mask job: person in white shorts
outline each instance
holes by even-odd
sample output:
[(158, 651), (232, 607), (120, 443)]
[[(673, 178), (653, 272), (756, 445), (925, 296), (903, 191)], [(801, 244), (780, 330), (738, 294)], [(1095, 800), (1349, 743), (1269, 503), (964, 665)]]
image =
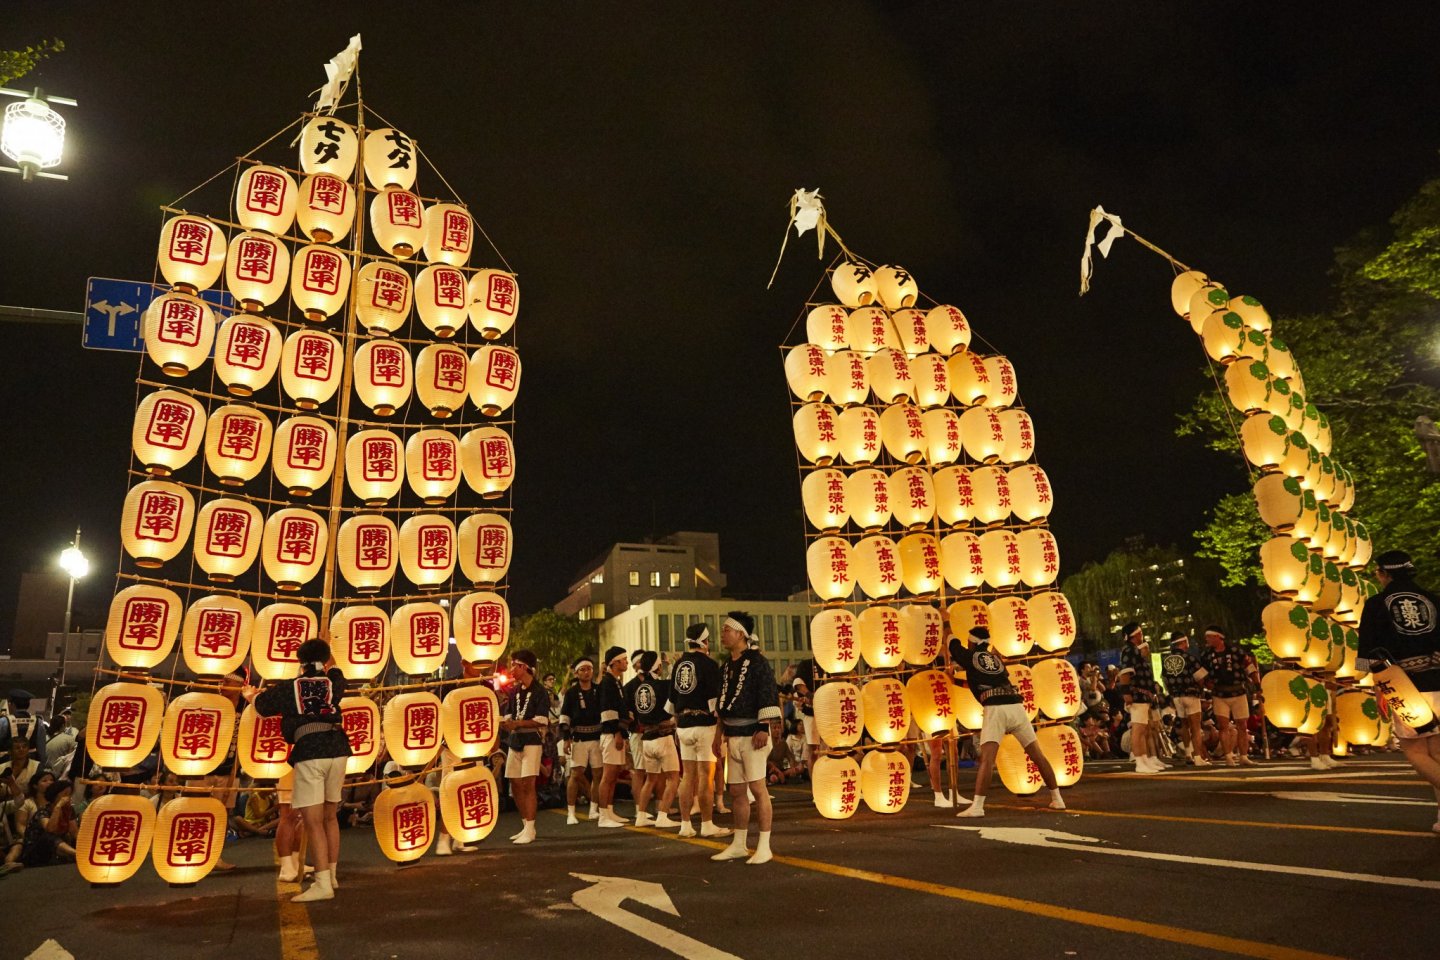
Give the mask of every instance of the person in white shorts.
[(503, 715), (500, 731), (508, 734), (508, 750), (504, 772), (522, 819), (522, 830), (510, 838), (514, 844), (527, 844), (536, 840), (537, 781), (542, 759), (543, 738), (549, 722), (549, 694), (537, 677), (538, 659), (532, 650), (523, 649), (515, 652), (509, 658), (512, 676), (516, 682), (512, 687)]
[[(643, 770), (643, 739), (638, 724), (630, 729), (628, 743), (630, 766), (633, 772), (638, 773)], [(634, 689), (640, 681), (640, 673), (638, 665), (641, 656), (645, 651), (641, 649), (633, 649), (629, 655), (629, 662), (635, 673), (623, 688), (627, 699), (627, 704), (631, 704), (633, 718), (633, 703), (632, 698)], [(632, 783), (632, 797), (638, 784)]]
[(1201, 682), (1207, 674), (1197, 659), (1190, 654), (1190, 642), (1187, 632), (1175, 631), (1171, 636), (1168, 651), (1163, 655), (1161, 663), (1165, 686), (1172, 699), (1185, 739), (1191, 750), (1190, 764), (1199, 767), (1209, 766), (1201, 730), (1202, 717)]
[(1204, 637), (1207, 647), (1201, 658), (1202, 667), (1207, 672), (1206, 681), (1212, 685), (1212, 706), (1229, 766), (1256, 766), (1249, 756), (1247, 723), (1250, 713), (1245, 684), (1250, 677), (1250, 665), (1243, 649), (1229, 642), (1220, 626), (1208, 626), (1205, 631)]
[[(727, 761), (727, 780), (732, 803), (734, 830), (730, 846), (710, 859), (719, 861), (745, 858), (750, 865), (762, 864), (771, 861), (770, 837), (773, 823), (773, 810), (766, 782), (766, 762), (770, 749), (770, 722), (778, 722), (782, 717), (773, 670), (761, 652), (751, 646), (755, 618), (742, 610), (728, 613), (720, 639), (730, 656), (723, 666), (717, 713), (720, 723), (714, 734), (714, 749), (717, 757), (723, 744)], [(757, 845), (752, 855), (746, 842), (753, 796), (759, 831)]]
[[(676, 724), (669, 708), (670, 683), (652, 675), (659, 657), (655, 651), (642, 651), (636, 660), (637, 682), (628, 692), (628, 704), (642, 739), (642, 762), (636, 773), (637, 779), (644, 778), (636, 786), (636, 826), (654, 826), (662, 829), (681, 826), (680, 822), (669, 817), (667, 812), (674, 800), (679, 781), (680, 762), (675, 735)], [(647, 809), (651, 796), (658, 797), (656, 815), (652, 820)]]
[(808, 777), (812, 778), (815, 759), (820, 746), (818, 730), (815, 721), (813, 703), (813, 660), (808, 660), (801, 665), (791, 683), (791, 695), (797, 709), (802, 728), (803, 742), (803, 759)]
[(715, 826), (713, 819), (716, 712), (722, 680), (720, 667), (710, 655), (709, 628), (703, 623), (692, 623), (685, 630), (686, 653), (677, 660), (671, 672), (669, 707), (676, 720), (683, 774), (679, 789), (680, 837), (692, 837), (696, 835), (692, 820), (693, 807), (698, 802), (701, 823), (700, 835), (706, 837), (730, 836), (731, 830)]
[(627, 736), (632, 721), (620, 680), (629, 664), (624, 648), (612, 645), (605, 653), (605, 671), (600, 683), (602, 778), (599, 794), (600, 814), (596, 825), (601, 828), (620, 828), (629, 820), (616, 814), (613, 808), (614, 795), (620, 774), (626, 769), (629, 760)]
[(1131, 738), (1130, 747), (1137, 773), (1146, 774), (1162, 773), (1168, 769), (1158, 758), (1157, 751), (1159, 740), (1159, 687), (1155, 678), (1150, 655), (1150, 648), (1139, 623), (1131, 622), (1122, 627), (1123, 641), (1120, 657), (1121, 677), (1129, 671), (1127, 708), (1129, 713)]
[(1065, 806), (1053, 769), (1041, 749), (1025, 708), (1021, 692), (1011, 683), (1005, 661), (989, 648), (989, 630), (983, 627), (973, 627), (969, 633), (970, 644), (968, 648), (957, 638), (950, 639), (949, 650), (951, 665), (964, 671), (965, 683), (983, 707), (983, 719), (978, 741), (980, 747), (973, 801), (970, 806), (955, 815), (964, 818), (983, 817), (986, 797), (1000, 743), (1007, 734), (1012, 735), (1039, 769), (1045, 785), (1050, 793), (1050, 809), (1063, 810)]
[(574, 825), (580, 822), (576, 814), (576, 804), (583, 790), (587, 792), (590, 799), (588, 819), (593, 821), (598, 815), (598, 798), (602, 776), (600, 694), (594, 683), (595, 663), (593, 658), (585, 654), (572, 663), (572, 673), (576, 679), (565, 692), (559, 714), (559, 729), (563, 753), (568, 753), (567, 810), (567, 824)]

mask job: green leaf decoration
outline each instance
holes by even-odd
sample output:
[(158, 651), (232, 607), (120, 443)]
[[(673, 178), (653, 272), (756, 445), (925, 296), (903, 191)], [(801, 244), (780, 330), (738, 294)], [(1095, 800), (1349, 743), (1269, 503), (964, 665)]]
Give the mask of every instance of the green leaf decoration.
[(1310, 634), (1312, 638), (1329, 643), (1330, 635), (1329, 624), (1321, 617), (1317, 616), (1310, 622)]
[(1308, 551), (1304, 543), (1297, 540), (1290, 547), (1290, 552), (1293, 558), (1302, 563), (1308, 563), (1309, 555)]
[(1324, 575), (1324, 567), (1322, 558), (1320, 556), (1311, 554), (1309, 564), (1311, 575), (1319, 577)]
[[(1302, 502), (1303, 506), (1306, 511), (1316, 511), (1318, 503), (1312, 490), (1297, 490), (1296, 493), (1302, 497)], [(1291, 477), (1286, 480), (1294, 480), (1297, 488), (1299, 488), (1299, 479)]]
[(1312, 706), (1322, 711), (1328, 707), (1328, 695), (1324, 685), (1318, 683), (1311, 686), (1309, 690), (1309, 699)]
[(1219, 309), (1227, 306), (1230, 299), (1229, 294), (1223, 289), (1217, 288), (1209, 291), (1206, 298), (1208, 302), (1212, 304), (1215, 309)]
[(1310, 618), (1304, 608), (1296, 605), (1290, 609), (1288, 616), (1288, 621), (1296, 628), (1303, 630), (1308, 628)]
[(1347, 567), (1340, 571), (1341, 581), (1344, 586), (1354, 588), (1358, 586), (1359, 582), (1358, 578), (1354, 571)]
[(1352, 628), (1346, 628), (1345, 633), (1345, 643), (1347, 648), (1351, 650), (1358, 651), (1359, 641), (1358, 631)]
[(1265, 380), (1269, 378), (1269, 370), (1265, 363), (1257, 360), (1252, 362), (1247, 369), (1248, 373), (1257, 380)]
[(1306, 492), (1301, 489), (1299, 479), (1295, 477), (1286, 477), (1282, 482), (1282, 488), (1288, 493), (1294, 496), (1303, 497)]
[(1340, 574), (1338, 566), (1334, 563), (1328, 561), (1324, 563), (1324, 574), (1327, 581), (1333, 583), (1340, 583)]
[[(1316, 501), (1316, 508), (1319, 516), (1322, 523), (1327, 524), (1331, 523), (1331, 511), (1325, 503)], [(1313, 498), (1313, 491), (1306, 492)]]
[(1232, 311), (1222, 315), (1222, 321), (1227, 328), (1238, 331), (1243, 329), (1244, 324), (1240, 316)]
[(1361, 707), (1361, 711), (1364, 716), (1371, 720), (1378, 720), (1380, 715), (1379, 711), (1378, 704), (1373, 697), (1366, 697)]
[(1262, 306), (1261, 302), (1253, 296), (1247, 295), (1243, 295), (1240, 299), (1245, 305), (1258, 307)]
[(1250, 330), (1245, 333), (1245, 338), (1248, 342), (1257, 347), (1266, 347), (1267, 343), (1266, 339), (1263, 333), (1254, 330)]
[(1273, 415), (1268, 419), (1267, 424), (1268, 429), (1277, 436), (1285, 436), (1288, 432), (1288, 428), (1283, 418), (1277, 415)]
[(1309, 685), (1303, 677), (1295, 676), (1289, 683), (1287, 688), (1292, 695), (1298, 700), (1304, 702), (1308, 702), (1309, 698)]
[(1290, 350), (1286, 342), (1279, 338), (1275, 337), (1271, 337), (1270, 342), (1270, 349), (1284, 353), (1289, 353)]
[(1292, 389), (1288, 382), (1282, 379), (1277, 379), (1272, 386), (1275, 393), (1288, 397), (1291, 393)]
[(1310, 446), (1303, 434), (1298, 431), (1292, 431), (1289, 437), (1289, 444), (1294, 447), (1304, 450), (1308, 450)]

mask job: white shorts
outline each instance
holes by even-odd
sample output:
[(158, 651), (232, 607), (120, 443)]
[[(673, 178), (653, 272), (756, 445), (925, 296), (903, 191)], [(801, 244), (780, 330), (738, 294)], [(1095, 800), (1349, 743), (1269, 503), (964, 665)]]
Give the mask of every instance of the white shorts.
[(1243, 695), (1229, 697), (1214, 697), (1212, 701), (1213, 709), (1216, 719), (1225, 718), (1237, 721), (1247, 720), (1250, 714), (1247, 698)]
[(1193, 716), (1198, 716), (1202, 714), (1201, 698), (1197, 696), (1177, 696), (1173, 698), (1177, 716), (1183, 719)]
[(982, 745), (988, 743), (999, 743), (1006, 734), (1014, 734), (1021, 747), (1027, 747), (1037, 739), (1034, 729), (1023, 703), (1008, 703), (983, 707), (983, 720), (978, 742)]
[(682, 761), (712, 763), (715, 759), (713, 748), (716, 726), (712, 725), (684, 727), (677, 729), (680, 743), (679, 754)]
[(814, 716), (802, 714), (801, 718), (804, 740), (807, 745), (813, 746), (818, 745), (820, 741), (815, 722)]
[(599, 768), (602, 764), (601, 740), (589, 740), (585, 741), (571, 740), (568, 770)]
[[(1417, 734), (1415, 730), (1397, 718), (1393, 718), (1393, 727), (1396, 736), (1401, 739), (1422, 739), (1440, 734), (1440, 729), (1433, 729), (1423, 734)], [(1440, 716), (1440, 692), (1428, 692), (1420, 691), (1420, 694), (1430, 706), (1435, 715)]]
[(1131, 724), (1149, 724), (1151, 721), (1151, 705), (1148, 703), (1137, 703), (1129, 704), (1128, 711)]
[(769, 752), (769, 745), (762, 749), (757, 750), (753, 744), (753, 735), (745, 736), (730, 736), (726, 738), (727, 752), (726, 783), (732, 785), (746, 783), (763, 782), (766, 778), (766, 762)]
[(505, 764), (504, 775), (506, 779), (514, 779), (538, 776), (541, 767), (542, 751), (541, 745), (534, 744), (525, 746), (521, 751), (512, 748), (508, 750)]
[(643, 735), (640, 733), (631, 733), (629, 736), (629, 744), (630, 764), (632, 769), (639, 770), (643, 768)]
[(680, 771), (680, 761), (674, 736), (667, 735), (662, 737), (644, 741), (642, 747), (644, 772), (648, 774), (672, 773)]
[(602, 734), (600, 742), (602, 761), (604, 765), (628, 767), (629, 755), (627, 746), (616, 746), (617, 734)]
[(325, 802), (338, 804), (341, 800), (347, 757), (302, 760), (294, 766), (294, 784), (291, 802), (292, 809), (301, 809)]
[(278, 780), (276, 786), (276, 802), (280, 805), (291, 805), (294, 785), (294, 770), (293, 769)]

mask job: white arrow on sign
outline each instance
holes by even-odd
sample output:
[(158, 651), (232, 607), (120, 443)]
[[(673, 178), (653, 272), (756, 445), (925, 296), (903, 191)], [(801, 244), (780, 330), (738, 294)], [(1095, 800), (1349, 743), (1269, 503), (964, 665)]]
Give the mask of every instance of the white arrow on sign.
[(1252, 871), (1287, 874), (1293, 876), (1313, 877), (1407, 887), (1440, 890), (1440, 882), (1393, 876), (1354, 873), (1293, 865), (1283, 865), (1187, 856), (1101, 846), (1109, 841), (1045, 828), (977, 827), (937, 824), (940, 828), (977, 832), (982, 839), (1075, 852), (1091, 853)]
[(679, 912), (661, 884), (626, 878), (570, 873), (574, 877), (593, 885), (574, 892), (571, 899), (575, 905), (686, 960), (742, 960), (735, 955), (719, 950), (624, 909), (621, 905), (627, 900), (632, 900), (673, 916), (680, 916)]
[(1284, 800), (1314, 801), (1318, 802), (1434, 806), (1435, 801), (1400, 797), (1320, 791), (1277, 791), (1273, 792), (1253, 791), (1219, 791), (1231, 795), (1254, 796), (1266, 796)]
[(93, 308), (105, 314), (108, 319), (107, 336), (113, 338), (115, 333), (117, 318), (136, 312), (136, 308), (131, 304), (122, 302), (113, 306), (105, 299), (92, 304)]

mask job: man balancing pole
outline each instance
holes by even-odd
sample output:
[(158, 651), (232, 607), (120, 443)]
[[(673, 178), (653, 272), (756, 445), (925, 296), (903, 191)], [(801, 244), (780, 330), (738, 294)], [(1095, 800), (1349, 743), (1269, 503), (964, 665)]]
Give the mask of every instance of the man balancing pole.
[(967, 649), (958, 638), (952, 638), (949, 645), (950, 661), (965, 670), (966, 684), (983, 708), (983, 722), (979, 736), (980, 752), (972, 805), (955, 816), (965, 818), (983, 817), (986, 797), (1000, 743), (1006, 734), (1013, 734), (1039, 770), (1050, 795), (1049, 809), (1064, 810), (1065, 806), (1053, 769), (1038, 744), (1035, 732), (1026, 712), (1020, 691), (1011, 684), (1004, 660), (989, 649), (989, 630), (982, 627), (974, 627), (969, 634), (971, 646)]
[[(715, 732), (714, 751), (717, 757), (723, 742), (727, 761), (727, 781), (732, 798), (734, 831), (730, 846), (710, 859), (720, 861), (746, 858), (749, 865), (768, 863), (773, 858), (770, 846), (773, 812), (766, 782), (766, 763), (769, 752), (769, 725), (782, 717), (772, 666), (759, 650), (751, 646), (755, 619), (748, 613), (734, 610), (728, 614), (721, 632), (721, 642), (731, 657), (724, 663), (718, 706), (720, 725)], [(753, 856), (745, 845), (753, 793), (759, 830), (758, 841)]]
[(720, 667), (709, 655), (709, 628), (703, 623), (693, 623), (685, 631), (687, 651), (676, 663), (672, 671), (669, 705), (677, 723), (683, 774), (679, 791), (680, 837), (695, 837), (696, 833), (692, 821), (692, 806), (698, 797), (701, 822), (700, 837), (731, 836), (732, 830), (715, 826), (713, 822), (713, 774), (716, 714), (722, 680)]

